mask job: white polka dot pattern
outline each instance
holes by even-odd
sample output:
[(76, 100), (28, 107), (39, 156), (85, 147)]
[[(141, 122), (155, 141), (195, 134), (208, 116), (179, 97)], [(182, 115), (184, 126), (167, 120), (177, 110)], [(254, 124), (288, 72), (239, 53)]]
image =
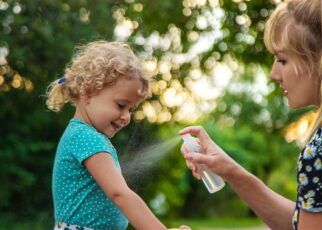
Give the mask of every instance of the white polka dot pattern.
[(108, 138), (89, 125), (78, 119), (72, 119), (66, 129), (59, 143), (56, 153), (53, 171), (52, 190), (53, 194), (55, 217), (56, 222), (60, 221), (66, 223), (89, 227), (98, 230), (121, 229), (126, 229), (128, 222), (124, 216), (117, 207), (108, 199), (103, 191), (95, 181), (82, 163), (88, 157), (99, 152), (104, 152), (111, 154), (116, 165), (121, 171), (116, 151)]

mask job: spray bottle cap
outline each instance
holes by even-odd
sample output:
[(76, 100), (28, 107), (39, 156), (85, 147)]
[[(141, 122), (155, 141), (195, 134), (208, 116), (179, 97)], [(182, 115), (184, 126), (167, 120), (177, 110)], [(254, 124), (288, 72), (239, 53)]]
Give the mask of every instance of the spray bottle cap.
[(189, 134), (185, 134), (181, 136), (183, 137), (182, 138), (184, 142), (184, 146), (185, 146), (189, 153), (194, 152), (200, 152), (200, 146), (197, 142), (196, 139)]

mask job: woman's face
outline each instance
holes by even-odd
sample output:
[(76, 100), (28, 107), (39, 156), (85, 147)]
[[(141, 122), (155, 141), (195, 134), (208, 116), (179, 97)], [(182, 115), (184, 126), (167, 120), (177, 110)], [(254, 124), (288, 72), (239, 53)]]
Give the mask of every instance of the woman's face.
[(307, 70), (306, 62), (305, 63), (289, 53), (281, 51), (275, 54), (275, 60), (270, 74), (270, 78), (275, 81), (279, 83), (281, 88), (282, 88), (287, 99), (289, 107), (296, 109), (305, 107), (311, 105), (320, 106), (320, 100), (318, 88), (316, 80), (310, 74)]

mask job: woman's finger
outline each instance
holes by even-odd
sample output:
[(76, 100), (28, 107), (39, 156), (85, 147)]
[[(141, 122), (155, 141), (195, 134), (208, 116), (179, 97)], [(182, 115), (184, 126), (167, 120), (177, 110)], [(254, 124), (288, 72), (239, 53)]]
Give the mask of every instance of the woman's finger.
[(210, 142), (211, 140), (208, 135), (207, 133), (202, 126), (190, 126), (185, 128), (180, 131), (179, 132), (180, 135), (189, 134), (187, 133), (194, 135), (198, 138), (200, 143), (205, 142)]
[(180, 149), (181, 153), (185, 156), (187, 153), (188, 155), (188, 152), (185, 146), (183, 144)]
[(209, 163), (213, 161), (213, 157), (215, 156), (211, 155), (207, 155), (198, 153), (190, 153), (185, 156), (185, 158), (189, 161), (190, 161), (194, 164), (204, 164), (208, 165)]

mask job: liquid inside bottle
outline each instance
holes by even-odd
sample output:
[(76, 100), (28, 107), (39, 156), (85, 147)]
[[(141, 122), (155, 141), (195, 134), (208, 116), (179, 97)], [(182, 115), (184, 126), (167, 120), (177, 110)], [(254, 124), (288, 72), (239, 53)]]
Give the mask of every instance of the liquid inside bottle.
[[(199, 170), (202, 180), (206, 187), (210, 194), (218, 191), (224, 187), (225, 183), (222, 178), (212, 172), (206, 165), (202, 164), (198, 165)], [(184, 144), (189, 153), (198, 152), (200, 152), (200, 146), (195, 139), (190, 134), (186, 134), (181, 136), (184, 141)]]

